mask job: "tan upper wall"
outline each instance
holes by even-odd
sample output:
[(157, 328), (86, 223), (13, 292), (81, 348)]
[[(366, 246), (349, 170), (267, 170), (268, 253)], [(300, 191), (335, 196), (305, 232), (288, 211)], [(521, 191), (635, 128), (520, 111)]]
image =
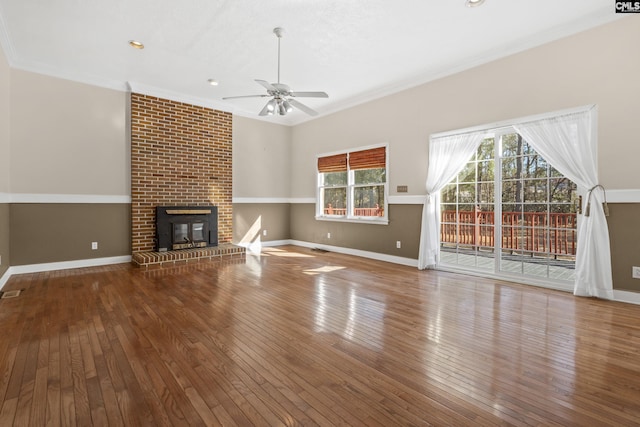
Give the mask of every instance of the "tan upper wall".
[(288, 198), (290, 194), (290, 184), (291, 128), (286, 126), (238, 116), (233, 116), (233, 198)]
[(10, 139), (10, 129), (9, 125), (10, 121), (10, 68), (5, 56), (4, 51), (0, 45), (0, 193), (9, 193), (9, 165), (10, 147), (9, 143)]
[(10, 128), (11, 148), (11, 164), (10, 187), (11, 193), (112, 195), (129, 196), (129, 146), (126, 129), (127, 93), (88, 85), (20, 70), (11, 69), (11, 124)]
[(293, 130), (292, 153), (292, 197), (315, 197), (315, 155), (321, 153), (389, 141), (390, 171), (390, 194), (394, 196), (397, 185), (408, 185), (410, 194), (424, 194), (428, 148), (428, 138), (430, 134), (591, 104), (599, 104), (599, 171), (601, 183), (610, 189), (640, 189), (640, 169), (635, 165), (640, 154), (640, 95), (640, 57), (633, 47), (633, 41), (640, 40), (640, 20), (633, 16), (582, 33), (380, 99), (296, 126)]
[[(388, 141), (390, 156), (390, 194), (395, 195), (396, 185), (408, 185), (410, 194), (424, 194), (428, 143), (429, 134), (593, 103), (600, 106), (599, 135), (600, 144), (599, 165), (601, 182), (610, 189), (639, 188), (640, 178), (634, 160), (640, 156), (640, 122), (636, 116), (640, 106), (640, 55), (635, 54), (627, 41), (640, 39), (640, 26), (634, 16), (399, 93), (290, 128), (235, 115), (233, 128), (234, 198), (315, 197), (315, 155)], [(10, 97), (0, 96), (0, 122), (10, 116), (10, 126), (0, 126), (0, 155), (0, 166), (9, 159), (11, 167), (0, 167), (0, 192), (62, 194), (129, 195), (129, 149), (126, 129), (127, 93), (8, 68), (4, 56), (0, 62), (0, 91), (11, 89)], [(6, 128), (10, 131), (11, 151), (6, 136)], [(1, 113), (9, 107), (11, 114)]]

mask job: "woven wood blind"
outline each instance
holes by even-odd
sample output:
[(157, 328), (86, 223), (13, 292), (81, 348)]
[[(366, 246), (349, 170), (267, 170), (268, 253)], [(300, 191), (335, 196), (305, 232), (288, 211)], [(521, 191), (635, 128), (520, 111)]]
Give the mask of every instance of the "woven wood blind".
[(333, 172), (340, 172), (347, 171), (347, 153), (323, 157), (318, 158), (318, 172), (322, 173)]
[(352, 170), (363, 169), (382, 168), (386, 167), (386, 147), (381, 147), (372, 149), (349, 153), (349, 168)]

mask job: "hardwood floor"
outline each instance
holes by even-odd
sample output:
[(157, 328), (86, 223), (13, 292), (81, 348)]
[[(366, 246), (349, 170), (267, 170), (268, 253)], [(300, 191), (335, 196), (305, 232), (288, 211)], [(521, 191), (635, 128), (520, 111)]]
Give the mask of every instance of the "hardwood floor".
[(134, 425), (242, 426), (310, 425), (393, 426), (397, 425), (490, 426), (501, 425), (616, 426), (640, 424), (640, 306), (574, 297), (565, 293), (442, 272), (432, 272), (332, 253), (322, 253), (296, 247), (279, 247), (242, 262), (204, 263), (146, 272), (124, 265), (13, 276), (3, 290), (24, 289), (20, 297), (0, 300), (0, 425)]

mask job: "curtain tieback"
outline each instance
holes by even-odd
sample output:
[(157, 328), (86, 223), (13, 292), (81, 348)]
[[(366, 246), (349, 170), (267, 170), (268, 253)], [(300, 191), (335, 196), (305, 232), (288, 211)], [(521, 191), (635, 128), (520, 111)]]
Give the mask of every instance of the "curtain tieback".
[(587, 195), (587, 204), (585, 210), (584, 216), (586, 217), (590, 216), (591, 198), (592, 193), (595, 189), (599, 188), (603, 191), (604, 197), (603, 208), (605, 216), (608, 217), (609, 215), (609, 210), (606, 198), (606, 191), (605, 189), (602, 185), (598, 184), (588, 190)]

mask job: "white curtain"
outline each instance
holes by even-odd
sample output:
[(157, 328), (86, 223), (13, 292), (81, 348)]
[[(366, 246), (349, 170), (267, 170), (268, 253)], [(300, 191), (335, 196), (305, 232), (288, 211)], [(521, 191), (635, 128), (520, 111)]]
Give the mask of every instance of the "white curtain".
[(588, 206), (578, 218), (578, 242), (576, 258), (576, 279), (574, 289), (574, 295), (593, 296), (613, 300), (613, 295), (609, 235), (603, 204), (605, 200), (604, 189), (598, 185), (597, 160), (597, 109), (594, 105), (588, 111), (576, 112), (513, 125), (515, 129), (550, 164), (580, 187), (591, 190), (586, 199)]
[(476, 151), (486, 132), (473, 132), (448, 136), (444, 136), (430, 139), (428, 168), (426, 186), (427, 194), (423, 209), (418, 264), (418, 269), (434, 268), (439, 261), (440, 253), (440, 190), (458, 174)]

